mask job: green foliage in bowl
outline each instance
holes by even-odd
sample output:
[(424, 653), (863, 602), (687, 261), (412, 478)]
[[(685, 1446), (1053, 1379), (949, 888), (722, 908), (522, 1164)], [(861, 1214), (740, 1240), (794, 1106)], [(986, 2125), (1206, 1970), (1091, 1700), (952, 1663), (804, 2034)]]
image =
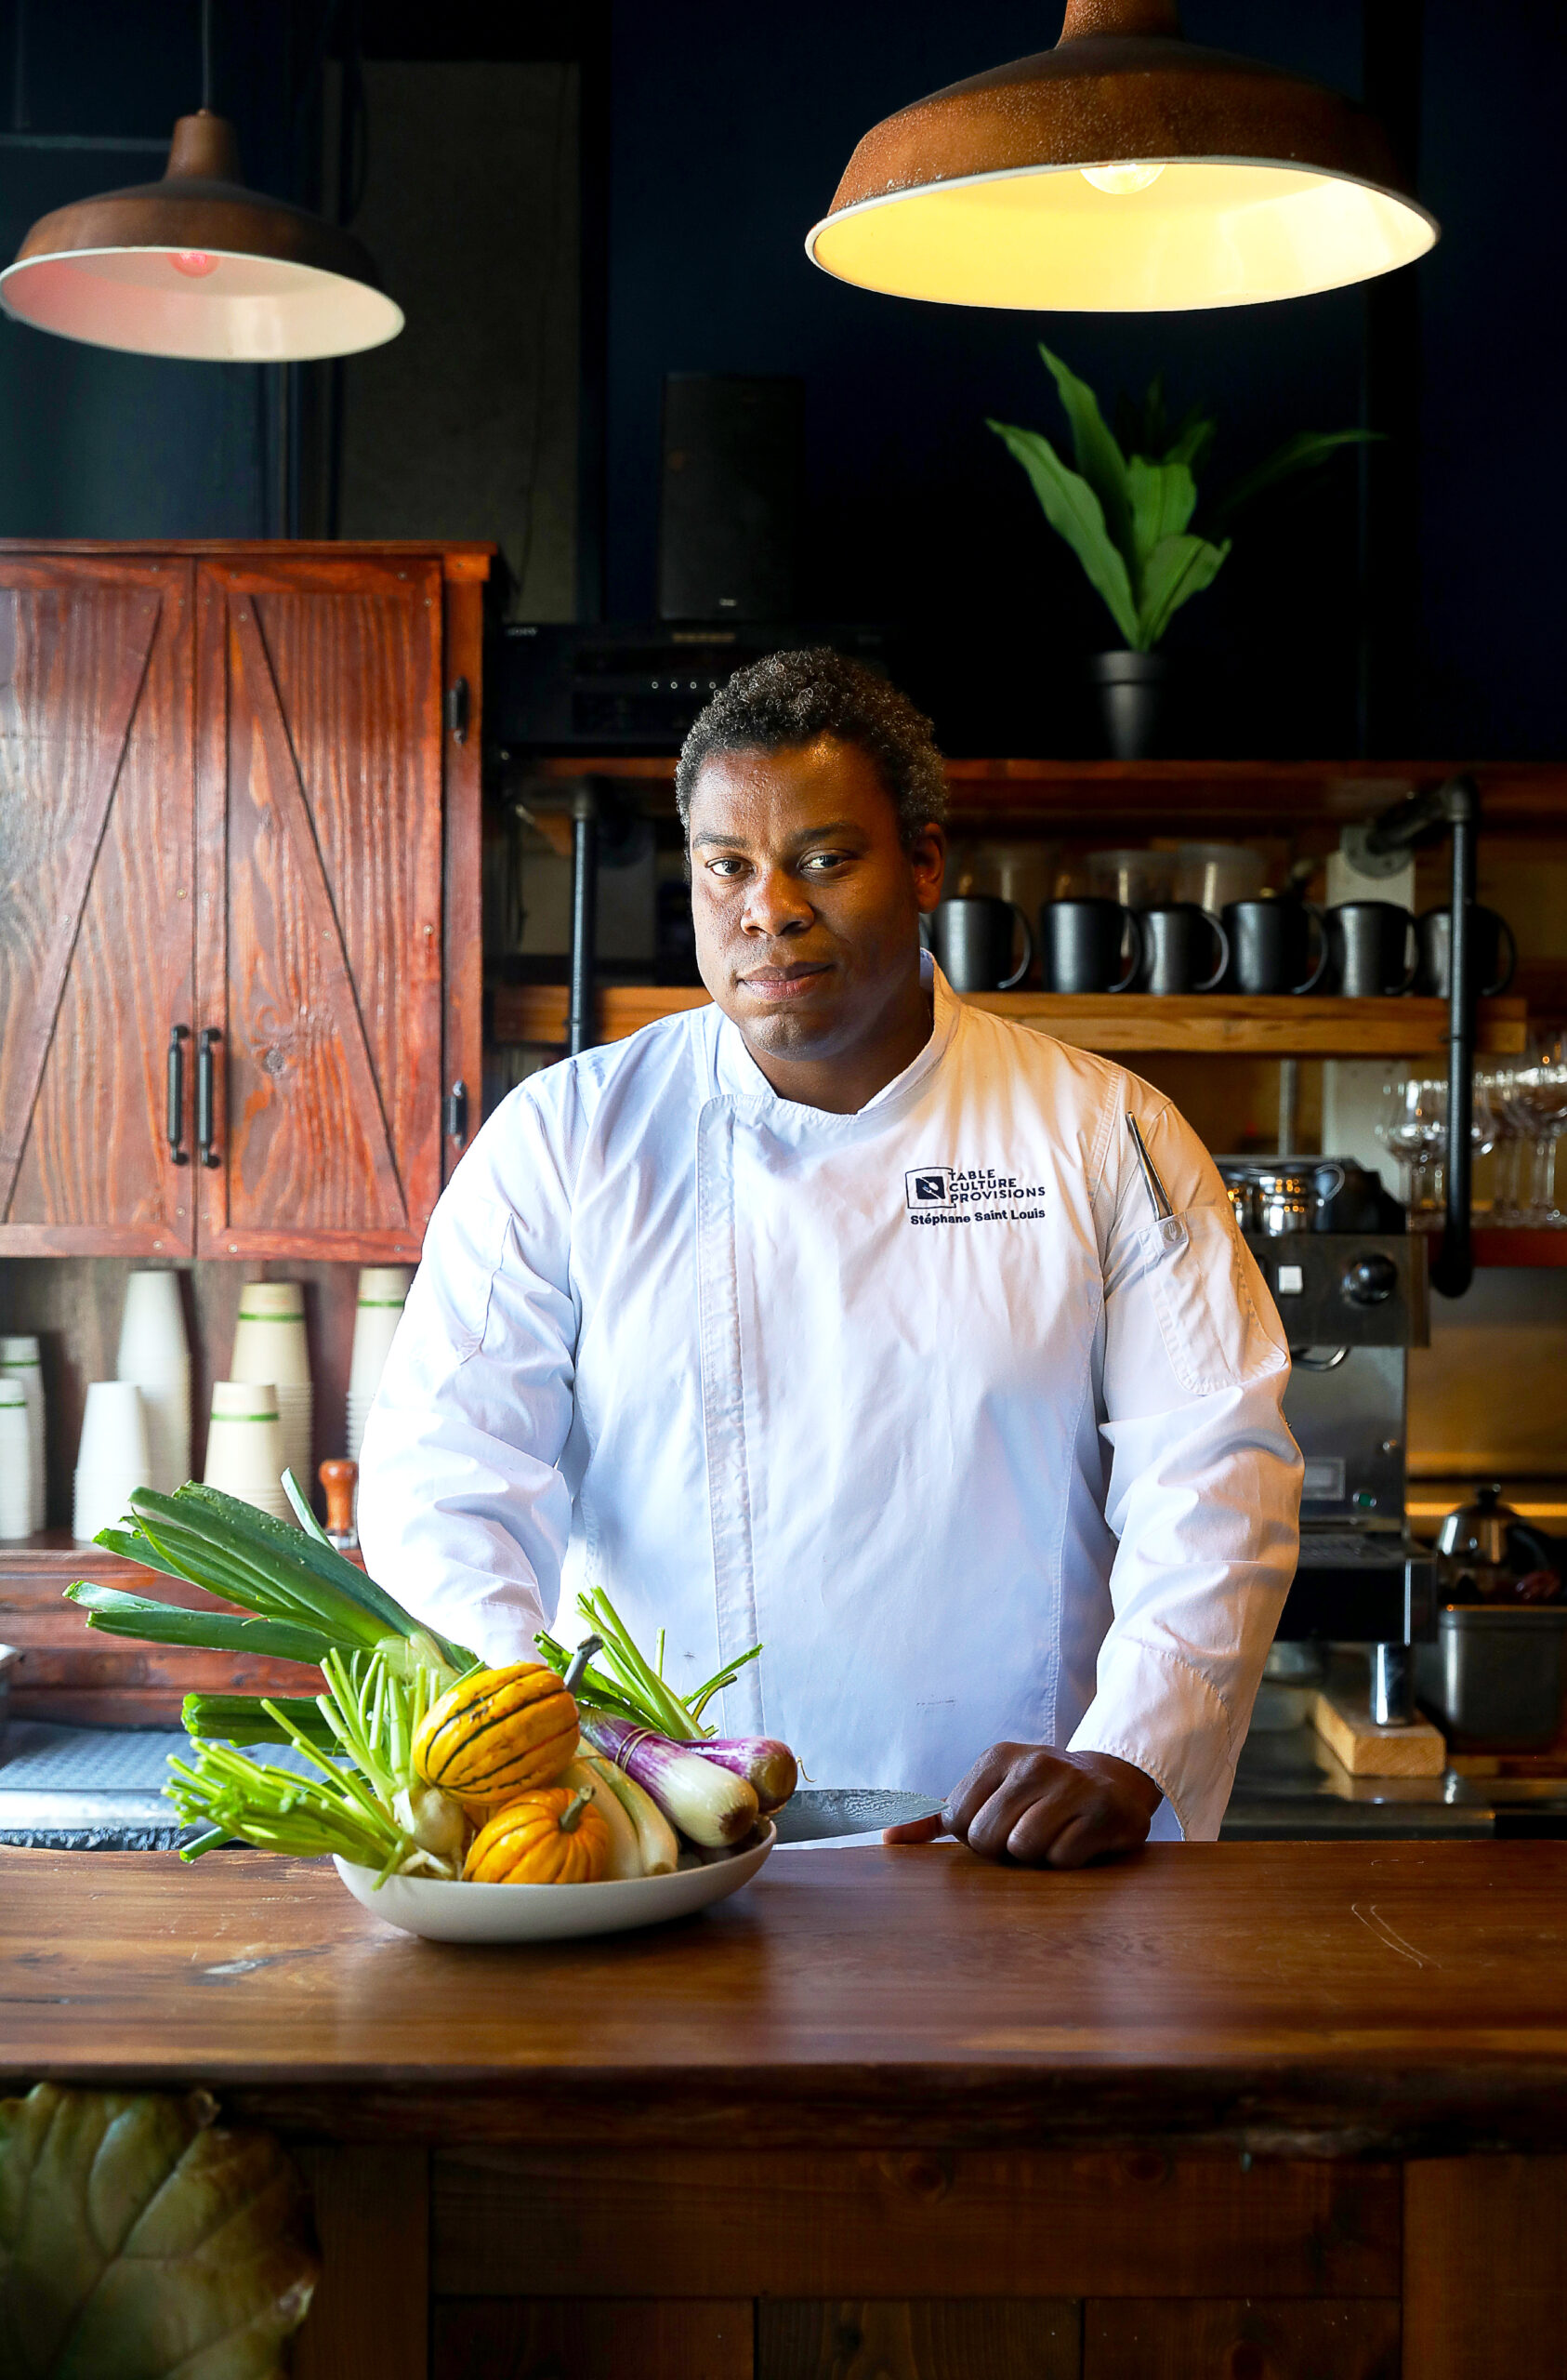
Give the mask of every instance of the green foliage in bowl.
[(1123, 399), (1117, 412), (1117, 435), (1106, 425), (1094, 391), (1043, 343), (1039, 353), (1054, 378), (1072, 434), (1075, 469), (1069, 468), (1044, 433), (989, 419), (987, 425), (1025, 469), (1050, 526), (1070, 545), (1130, 650), (1148, 653), (1159, 642), (1178, 608), (1211, 584), (1232, 548), (1225, 530), (1241, 509), (1278, 483), (1325, 462), (1337, 450), (1381, 435), (1359, 430), (1297, 433), (1205, 508), (1200, 530), (1192, 526), (1198, 504), (1196, 475), (1212, 447), (1217, 419), (1194, 406), (1173, 427), (1167, 418), (1161, 376), (1156, 376), (1139, 406)]

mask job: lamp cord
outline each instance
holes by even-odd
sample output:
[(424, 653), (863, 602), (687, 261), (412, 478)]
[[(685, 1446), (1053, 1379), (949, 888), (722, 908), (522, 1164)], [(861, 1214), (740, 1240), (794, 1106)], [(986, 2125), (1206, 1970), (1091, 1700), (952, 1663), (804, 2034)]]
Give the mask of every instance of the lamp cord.
[(202, 49), (201, 108), (204, 112), (210, 113), (212, 110), (212, 0), (201, 0), (201, 40)]

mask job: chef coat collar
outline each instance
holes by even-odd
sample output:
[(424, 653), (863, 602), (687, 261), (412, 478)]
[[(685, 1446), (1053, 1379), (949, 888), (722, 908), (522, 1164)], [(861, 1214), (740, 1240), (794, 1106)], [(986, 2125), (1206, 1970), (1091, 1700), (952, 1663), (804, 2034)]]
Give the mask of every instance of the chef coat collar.
[(708, 1041), (710, 1096), (731, 1099), (752, 1117), (790, 1132), (853, 1132), (856, 1128), (878, 1126), (914, 1102), (948, 1051), (962, 1015), (961, 1006), (929, 951), (921, 951), (921, 983), (932, 993), (933, 1017), (931, 1035), (912, 1062), (859, 1111), (842, 1115), (783, 1098), (773, 1090), (749, 1052), (739, 1028), (715, 1006), (710, 1013), (717, 1023)]

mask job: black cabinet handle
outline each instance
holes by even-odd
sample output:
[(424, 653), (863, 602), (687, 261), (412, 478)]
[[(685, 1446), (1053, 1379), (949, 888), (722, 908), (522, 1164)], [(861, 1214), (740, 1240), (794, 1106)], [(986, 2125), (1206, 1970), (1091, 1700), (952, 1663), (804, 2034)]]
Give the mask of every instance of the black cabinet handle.
[(189, 1037), (189, 1026), (178, 1024), (171, 1025), (167, 1056), (167, 1097), (166, 1131), (170, 1159), (175, 1166), (185, 1166), (190, 1160), (183, 1145), (184, 1070), (183, 1043)]
[(222, 1160), (214, 1145), (215, 1129), (215, 1075), (214, 1048), (223, 1037), (217, 1028), (203, 1027), (198, 1038), (197, 1068), (195, 1101), (195, 1137), (201, 1163), (207, 1168), (217, 1168)]
[(468, 1097), (466, 1082), (459, 1078), (453, 1086), (445, 1101), (444, 1128), (447, 1135), (455, 1141), (460, 1146), (465, 1144), (467, 1134), (467, 1116)]
[(470, 693), (467, 677), (458, 677), (445, 693), (445, 715), (447, 727), (456, 744), (465, 744), (467, 738), (470, 707)]

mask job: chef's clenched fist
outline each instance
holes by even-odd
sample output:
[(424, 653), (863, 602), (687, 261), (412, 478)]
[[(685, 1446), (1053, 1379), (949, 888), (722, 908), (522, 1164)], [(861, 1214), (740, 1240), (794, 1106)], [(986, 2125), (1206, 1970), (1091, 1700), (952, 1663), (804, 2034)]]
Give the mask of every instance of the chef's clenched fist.
[(1162, 1796), (1159, 1788), (1133, 1764), (1102, 1752), (1065, 1752), (1036, 1745), (1001, 1743), (989, 1748), (948, 1797), (942, 1815), (886, 1830), (882, 1840), (889, 1844), (925, 1843), (948, 1831), (982, 1857), (1033, 1866), (1078, 1867), (1096, 1858), (1134, 1849), (1144, 1841)]

